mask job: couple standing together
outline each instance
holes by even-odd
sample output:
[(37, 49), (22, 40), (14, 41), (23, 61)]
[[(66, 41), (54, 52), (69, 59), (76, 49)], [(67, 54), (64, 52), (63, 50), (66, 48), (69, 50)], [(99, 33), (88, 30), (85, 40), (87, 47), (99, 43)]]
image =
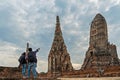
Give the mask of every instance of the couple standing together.
[[(22, 66), (22, 75), (23, 75), (23, 78), (30, 78), (30, 74), (32, 70), (32, 74), (33, 74), (34, 78), (37, 78), (37, 71), (36, 71), (36, 67), (37, 67), (37, 58), (36, 58), (36, 54), (40, 50), (40, 48), (36, 49), (35, 51), (32, 51), (32, 48), (28, 48), (28, 54), (26, 54), (26, 52), (22, 53), (22, 55), (20, 56), (19, 61), (21, 66)], [(26, 72), (27, 71), (27, 72)], [(27, 74), (26, 73), (27, 73)]]

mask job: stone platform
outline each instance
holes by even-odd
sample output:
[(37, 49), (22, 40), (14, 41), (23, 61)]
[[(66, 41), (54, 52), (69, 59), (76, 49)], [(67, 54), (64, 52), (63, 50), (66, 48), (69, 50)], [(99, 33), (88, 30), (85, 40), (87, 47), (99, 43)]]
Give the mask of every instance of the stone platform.
[(103, 77), (99, 78), (59, 78), (57, 79), (64, 80), (120, 80), (120, 77)]
[(35, 79), (31, 78), (27, 79), (17, 78), (12, 78), (0, 77), (0, 80), (62, 80), (60, 79), (48, 78), (43, 77), (45, 78), (37, 78)]
[[(100, 78), (63, 78), (53, 79), (45, 78), (41, 78), (35, 79), (36, 80), (120, 80), (120, 77), (102, 77)], [(25, 79), (13, 78), (0, 78), (0, 80), (34, 80), (34, 79)]]

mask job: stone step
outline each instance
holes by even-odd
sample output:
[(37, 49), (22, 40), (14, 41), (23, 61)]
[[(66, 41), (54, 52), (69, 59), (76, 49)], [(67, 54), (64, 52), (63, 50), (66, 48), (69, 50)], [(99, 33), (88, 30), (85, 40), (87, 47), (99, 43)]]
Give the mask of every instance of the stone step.
[(59, 78), (57, 79), (64, 80), (120, 80), (120, 77), (103, 77), (99, 78)]
[(31, 79), (27, 79), (15, 78), (9, 78), (3, 77), (1, 78), (0, 79), (1, 80), (61, 80), (59, 79), (47, 78), (43, 78)]

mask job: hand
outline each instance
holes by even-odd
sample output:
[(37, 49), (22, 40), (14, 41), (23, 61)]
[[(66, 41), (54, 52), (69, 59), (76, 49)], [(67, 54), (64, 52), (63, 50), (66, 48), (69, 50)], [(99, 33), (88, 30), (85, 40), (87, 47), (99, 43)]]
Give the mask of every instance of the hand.
[(39, 51), (40, 49), (41, 48), (36, 49)]
[(21, 68), (21, 64), (20, 65), (19, 63), (18, 68)]

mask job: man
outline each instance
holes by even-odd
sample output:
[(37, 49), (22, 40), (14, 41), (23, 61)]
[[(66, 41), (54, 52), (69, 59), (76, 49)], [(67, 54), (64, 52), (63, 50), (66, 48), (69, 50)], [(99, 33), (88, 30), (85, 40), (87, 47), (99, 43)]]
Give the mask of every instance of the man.
[(19, 67), (22, 66), (22, 72), (23, 78), (26, 78), (26, 67), (27, 63), (25, 57), (25, 53), (26, 52), (22, 53), (18, 60), (19, 62)]
[(37, 62), (36, 53), (41, 49), (39, 48), (34, 51), (32, 51), (32, 48), (29, 48), (28, 51), (29, 51), (28, 54), (28, 78), (30, 78), (30, 72), (32, 71), (34, 78), (37, 78), (37, 70), (36, 72)]

